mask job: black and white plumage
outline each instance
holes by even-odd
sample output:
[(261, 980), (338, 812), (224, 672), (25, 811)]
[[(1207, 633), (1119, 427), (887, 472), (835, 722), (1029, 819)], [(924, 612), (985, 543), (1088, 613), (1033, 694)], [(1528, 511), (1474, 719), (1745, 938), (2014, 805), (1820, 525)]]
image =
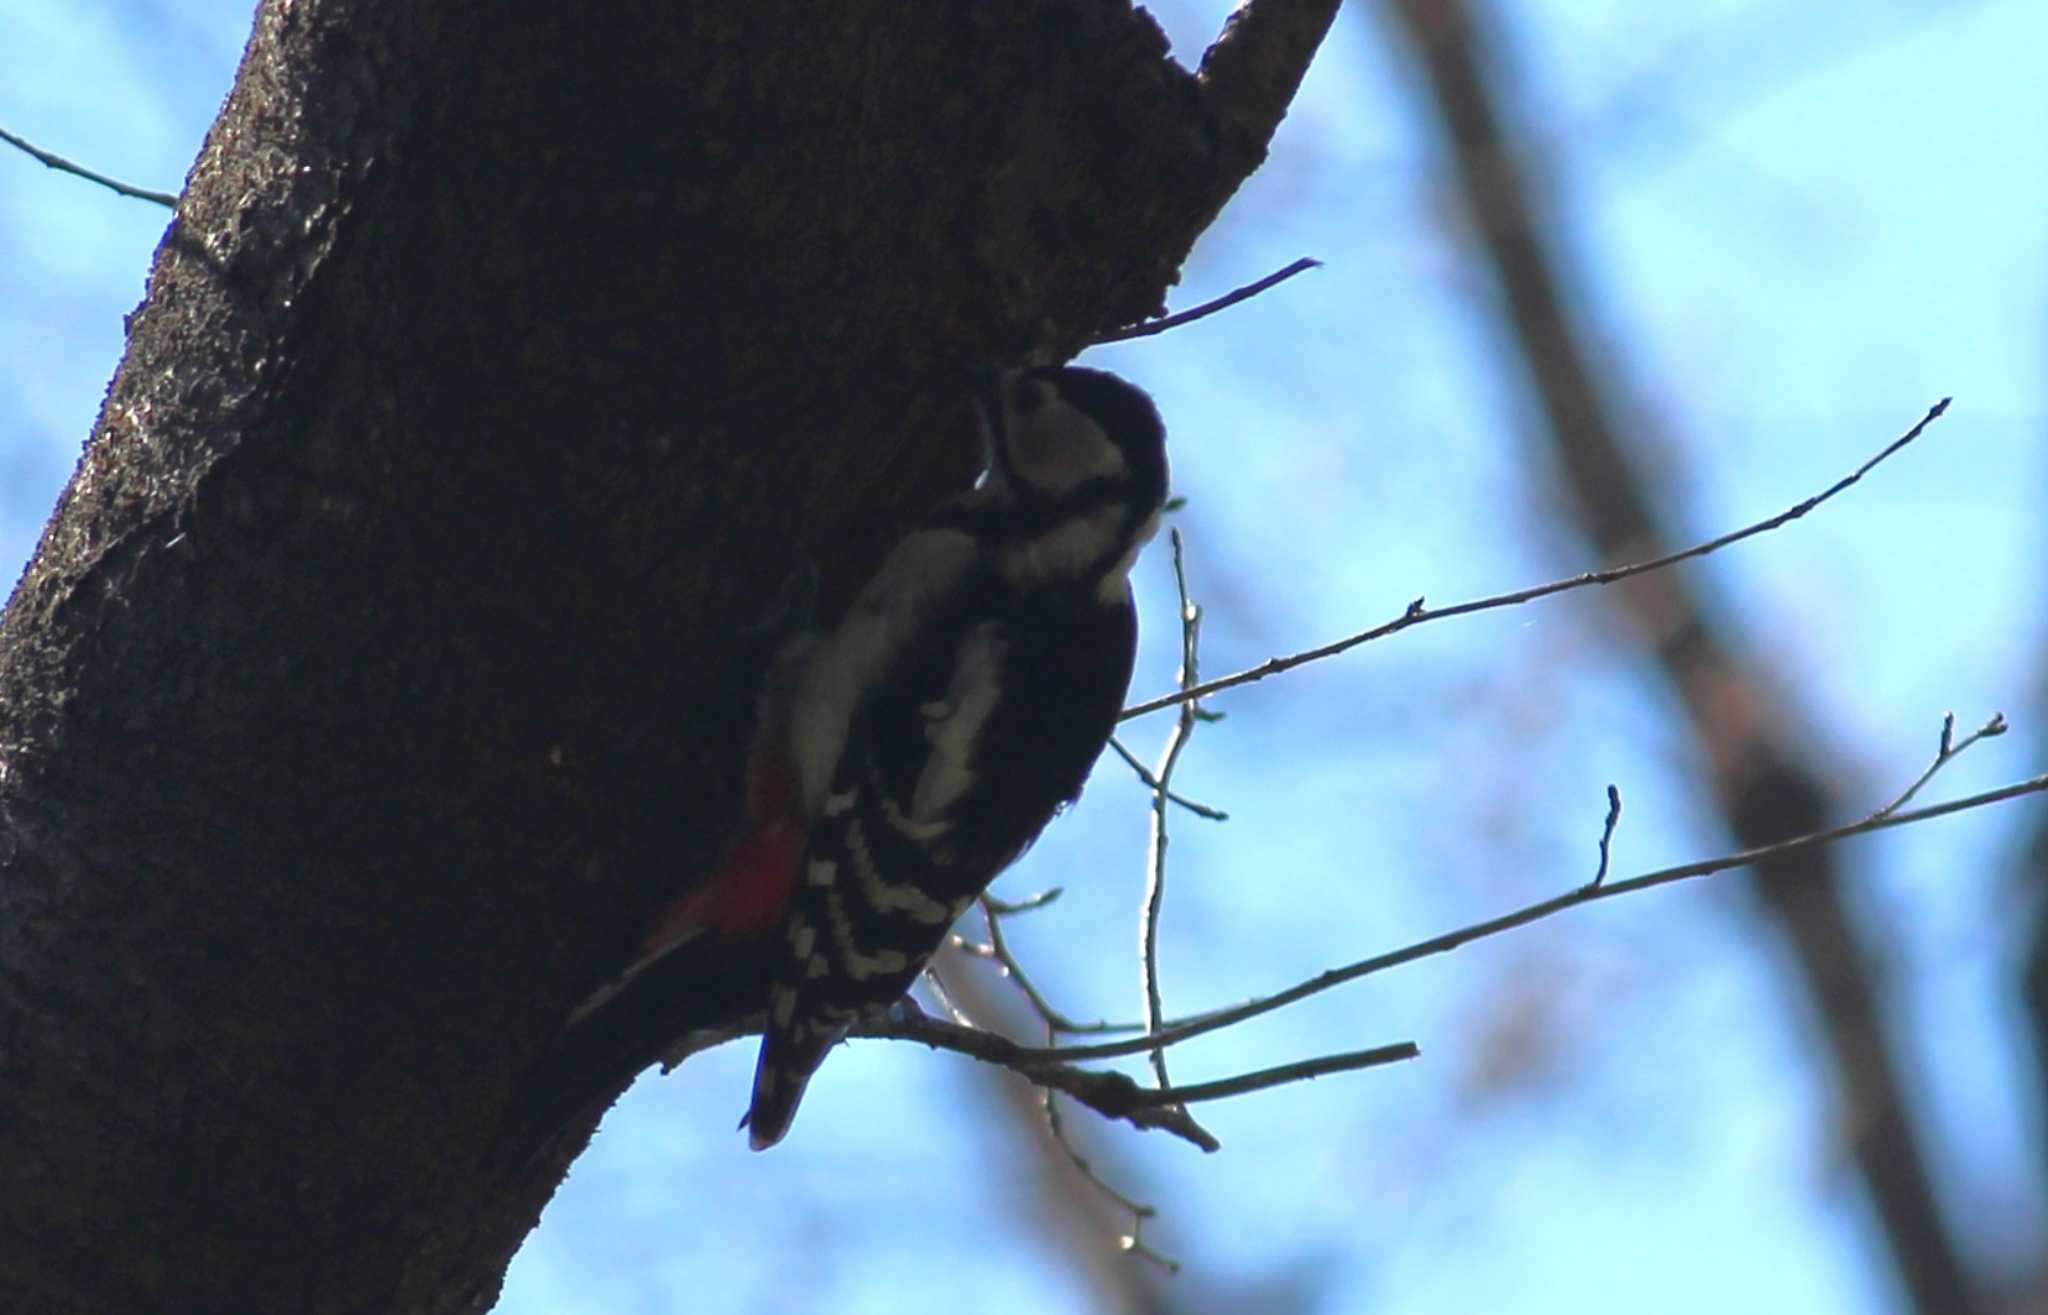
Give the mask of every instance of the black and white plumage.
[(808, 606), (779, 599), (750, 649), (762, 669), (739, 823), (718, 868), (659, 910), (640, 930), (627, 967), (583, 1001), (520, 1087), (510, 1116), (511, 1140), (529, 1160), (575, 1115), (658, 1058), (674, 1059), (766, 1019), (748, 1122), (756, 1149), (785, 1135), (810, 1077), (855, 1018), (901, 999), (962, 910), (1033, 841), (1060, 806), (1074, 798), (1110, 733), (1129, 681), (1137, 626), (1126, 577), (1137, 552), (1154, 533), (1168, 483), (1162, 426), (1149, 399), (1135, 387), (1099, 370), (1050, 367), (985, 375), (976, 402), (988, 465), (981, 479), (894, 546), (835, 630), (813, 628)]
[(1131, 676), (1137, 623), (1126, 577), (1137, 553), (1156, 529), (1168, 486), (1163, 427), (1148, 396), (1112, 374), (1074, 367), (1043, 367), (988, 376), (978, 404), (989, 467), (973, 489), (946, 504), (891, 551), (836, 630), (817, 645), (793, 697), (787, 747), (806, 835), (775, 945), (765, 1033), (747, 1123), (756, 1150), (775, 1144), (789, 1128), (809, 1078), (856, 1018), (900, 999), (966, 906), (1030, 845), (1058, 809), (1075, 798), (1112, 729)]

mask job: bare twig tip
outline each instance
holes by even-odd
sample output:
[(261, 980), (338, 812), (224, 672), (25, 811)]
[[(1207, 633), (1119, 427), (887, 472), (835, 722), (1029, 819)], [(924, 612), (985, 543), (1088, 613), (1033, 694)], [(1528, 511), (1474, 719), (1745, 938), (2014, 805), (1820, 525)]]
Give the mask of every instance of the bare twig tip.
[(1915, 797), (1922, 788), (1946, 765), (1981, 740), (2002, 735), (2008, 729), (2003, 714), (1994, 712), (1988, 720), (1974, 732), (1957, 742), (1954, 737), (1954, 716), (1951, 712), (1944, 715), (1936, 756), (1919, 777), (1898, 796), (1872, 814), (1870, 821), (1878, 821), (1891, 817)]
[(1090, 345), (1103, 345), (1162, 333), (1206, 317), (1257, 295), (1308, 270), (1321, 267), (1322, 261), (1304, 257), (1265, 277), (1191, 309), (1116, 330), (1096, 338)]
[(0, 128), (0, 141), (12, 146), (52, 169), (97, 184), (125, 197), (147, 201), (174, 210), (179, 200), (175, 195), (134, 186), (84, 167), (66, 158), (45, 150), (10, 132)]
[(1608, 807), (1598, 845), (1599, 861), (1595, 876), (1588, 885), (1587, 890), (1599, 890), (1609, 873), (1611, 845), (1621, 814), (1621, 797), (1617, 786), (1611, 783), (1606, 788)]
[(1597, 570), (1542, 585), (1429, 610), (1418, 597), (1400, 617), (1339, 640), (1287, 656), (1271, 658), (1255, 667), (1126, 707), (1118, 720), (1127, 720), (1279, 674), (1303, 664), (1328, 659), (1363, 644), (1394, 634), (1415, 624), (1523, 604), (1558, 593), (1594, 585), (1607, 585), (1702, 557), (1795, 521), (1860, 482), (1866, 475), (1918, 438), (1946, 409), (1949, 399), (1944, 398), (1912, 427), (1835, 484), (1773, 516), (1685, 549), (1622, 567)]

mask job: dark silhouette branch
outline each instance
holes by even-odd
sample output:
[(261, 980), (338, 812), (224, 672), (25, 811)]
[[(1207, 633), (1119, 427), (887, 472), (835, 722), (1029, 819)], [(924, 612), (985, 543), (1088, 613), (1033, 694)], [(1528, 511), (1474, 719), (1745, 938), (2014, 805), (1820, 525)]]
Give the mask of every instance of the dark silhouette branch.
[(1188, 310), (1167, 315), (1097, 337), (1090, 345), (1097, 346), (1160, 334), (1207, 317), (1251, 298), (1310, 269), (1319, 268), (1323, 262), (1304, 257), (1265, 277)]
[(1210, 1153), (1222, 1146), (1185, 1111), (1185, 1105), (1246, 1094), (1297, 1081), (1406, 1061), (1420, 1056), (1418, 1047), (1406, 1042), (1303, 1060), (1213, 1081), (1174, 1087), (1145, 1087), (1121, 1072), (1080, 1068), (1057, 1057), (1068, 1052), (1049, 1052), (1023, 1047), (997, 1033), (934, 1017), (904, 1002), (889, 1013), (854, 1026), (852, 1036), (915, 1042), (1002, 1067), (1045, 1089), (1066, 1095), (1102, 1115), (1140, 1128), (1164, 1130)]

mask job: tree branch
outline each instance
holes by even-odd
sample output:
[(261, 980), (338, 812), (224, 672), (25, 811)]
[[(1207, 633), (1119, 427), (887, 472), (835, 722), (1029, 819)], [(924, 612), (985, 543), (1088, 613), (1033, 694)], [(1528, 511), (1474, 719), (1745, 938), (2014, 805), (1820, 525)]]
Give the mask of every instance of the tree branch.
[(2009, 727), (2001, 713), (1995, 713), (1977, 730), (1958, 743), (1953, 741), (1954, 717), (1952, 712), (1944, 715), (1935, 758), (1920, 776), (1896, 798), (1873, 814), (1875, 818), (1887, 817), (1903, 807), (1948, 763), (1981, 740), (2003, 735)]
[(1207, 1014), (1152, 1035), (1127, 1041), (1019, 1052), (1021, 1062), (1095, 1060), (1146, 1054), (1272, 1012), (1335, 987), (1521, 927), (1584, 904), (1680, 881), (1755, 865), (1859, 835), (1925, 821), (2048, 790), (2048, 773), (1996, 789), (1916, 810), (1875, 814), (1855, 823), (1709, 859), (1661, 869), (1619, 881), (1591, 883), (1511, 912), (1325, 972), (1280, 992)]
[(995, 963), (1003, 976), (1014, 984), (1050, 1036), (1142, 1031), (1141, 1024), (1115, 1024), (1105, 1021), (1082, 1023), (1072, 1019), (1054, 1005), (1035, 984), (1007, 943), (1001, 924), (1002, 917), (1024, 910), (1026, 906), (1008, 906), (984, 894), (980, 899), (988, 940), (985, 945), (976, 945), (956, 935), (953, 939), (963, 952)]
[(1137, 1128), (1165, 1130), (1210, 1153), (1220, 1149), (1220, 1142), (1176, 1104), (1160, 1104), (1157, 1089), (1146, 1089), (1121, 1072), (1080, 1069), (1058, 1057), (1059, 1053), (1025, 1048), (996, 1033), (941, 1020), (905, 1004), (884, 1015), (856, 1024), (848, 1035), (913, 1041), (1004, 1067), (1042, 1087), (1064, 1093), (1106, 1117), (1128, 1122)]
[[(1112, 736), (1108, 745), (1133, 771), (1148, 791), (1158, 791), (1160, 783), (1149, 767), (1143, 763), (1116, 737)], [(1227, 821), (1230, 816), (1227, 812), (1185, 797), (1175, 792), (1167, 791), (1166, 796), (1171, 802), (1206, 820)]]
[(1420, 1050), (1413, 1042), (1402, 1042), (1369, 1049), (1324, 1056), (1273, 1067), (1219, 1080), (1164, 1089), (1146, 1094), (1151, 1103), (1183, 1105), (1248, 1093), (1337, 1073), (1355, 1071), (1419, 1058)]
[[(1162, 751), (1152, 803), (1141, 933), (1141, 968), (1146, 1033), (1155, 1035), (1162, 1027), (1164, 1015), (1158, 968), (1158, 937), (1166, 885), (1168, 790), (1173, 773), (1196, 725), (1198, 704), (1192, 699), (1181, 704), (1179, 714)], [(1177, 592), (1182, 648), (1178, 682), (1184, 690), (1199, 683), (1199, 642), (1201, 611), (1190, 599), (1186, 579), (1183, 538), (1177, 528), (1170, 533), (1171, 556)], [(1153, 1049), (1148, 1057), (1160, 1088), (1171, 1087), (1163, 1049)]]
[(1608, 873), (1611, 854), (1611, 844), (1621, 816), (1622, 803), (1618, 787), (1610, 783), (1607, 787), (1608, 808), (1598, 845), (1599, 863), (1591, 885), (1597, 889), (1603, 884)]
[(1196, 76), (1204, 101), (1228, 145), (1263, 159), (1266, 143), (1285, 114), (1293, 96), (1336, 15), (1339, 0), (1246, 0), (1227, 20), (1222, 31), (1203, 56)]
[(72, 175), (104, 187), (120, 195), (151, 202), (175, 210), (178, 198), (172, 194), (135, 187), (82, 166), (68, 159), (37, 147), (23, 138), (4, 129), (0, 129), (0, 140), (27, 154), (51, 169)]
[(1305, 664), (1319, 661), (1423, 623), (1523, 604), (1545, 597), (1590, 586), (1611, 584), (1698, 558), (1797, 520), (1851, 487), (1886, 460), (1918, 438), (1929, 425), (1945, 413), (1952, 399), (1946, 397), (1935, 403), (1915, 425), (1853, 471), (1820, 492), (1775, 515), (1694, 546), (1622, 567), (1590, 571), (1563, 580), (1430, 610), (1419, 596), (1396, 618), (1338, 641), (1288, 656), (1272, 658), (1258, 666), (1125, 708), (1119, 720), (1127, 720), (1241, 685), (1252, 683)]
[(1097, 346), (1157, 335), (1207, 317), (1253, 297), (1310, 269), (1321, 267), (1322, 262), (1312, 258), (1304, 257), (1265, 277), (1190, 309), (1116, 330), (1096, 338), (1088, 345)]

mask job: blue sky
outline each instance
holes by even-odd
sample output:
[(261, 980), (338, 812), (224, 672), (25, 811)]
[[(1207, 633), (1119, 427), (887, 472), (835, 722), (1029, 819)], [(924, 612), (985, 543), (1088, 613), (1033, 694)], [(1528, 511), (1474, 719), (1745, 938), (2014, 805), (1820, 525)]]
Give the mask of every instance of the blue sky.
[[(1702, 538), (1782, 509), (1852, 469), (1946, 394), (1956, 406), (1917, 446), (1820, 514), (1691, 569), (1815, 725), (1819, 752), (1875, 806), (1921, 770), (1946, 709), (1967, 727), (2002, 709), (2018, 728), (1953, 765), (1930, 792), (1944, 798), (2039, 770), (2034, 708), (2044, 287), (2048, 13), (2028, 3), (1660, 6), (1552, 0), (1507, 7), (1510, 50), (1559, 185), (1551, 200), (1606, 370), (1683, 532)], [(1220, 1310), (1280, 1292), (1333, 1312), (1882, 1312), (1901, 1308), (1811, 1060), (1817, 1039), (1739, 879), (1722, 878), (1606, 903), (1331, 995), (1179, 1054), (1175, 1074), (1190, 1081), (1326, 1050), (1414, 1039), (1421, 1061), (1211, 1106), (1220, 1155), (1121, 1130), (1089, 1138), (1113, 1178), (1161, 1208), (1156, 1241), (1189, 1263), (1175, 1296)], [(1185, 306), (1308, 253), (1327, 267), (1205, 324), (1094, 355), (1154, 390), (1169, 424), (1193, 589), (1206, 606), (1205, 668), (1218, 674), (1365, 627), (1422, 595), (1443, 604), (1591, 566), (1541, 458), (1527, 399), (1493, 332), (1493, 293), (1464, 240), (1390, 29), (1356, 7), (1344, 15), (1262, 171), (1198, 248), (1172, 300)], [(1233, 812), (1227, 825), (1178, 821), (1162, 971), (1176, 1011), (1225, 1003), (1566, 888), (1589, 876), (1608, 781), (1627, 797), (1616, 870), (1639, 871), (1725, 848), (1669, 702), (1602, 598), (1585, 594), (1423, 629), (1220, 700), (1180, 769), (1185, 790)], [(641, 1083), (615, 1111), (512, 1269), (500, 1311), (895, 1310), (972, 1294), (983, 1311), (1086, 1311), (1094, 1299), (1071, 1240), (1043, 1226), (1029, 1155), (985, 1074), (954, 1058), (870, 1042), (834, 1054), (785, 1147), (754, 1157), (734, 1131), (752, 1055), (735, 1046)], [(2026, 804), (1852, 843), (1854, 882), (1958, 1232), (1987, 1274), (2010, 1277), (2042, 1245), (2041, 1148), (2011, 985), (2029, 904), (2007, 866), (2040, 805)], [(0, 151), (0, 557), (23, 561), (91, 423), (165, 216)], [(211, 8), (23, 0), (0, 20), (0, 126), (131, 182), (175, 191), (231, 78), (247, 19)], [(1049, 988), (1076, 1014), (1134, 1015), (1144, 797), (1114, 763), (1000, 889), (1070, 891), (1013, 933)], [(1135, 694), (1165, 689), (1174, 664), (1171, 579), (1159, 550), (1138, 571), (1149, 630)], [(1187, 3), (1157, 11), (1191, 62), (1229, 6)], [(1128, 728), (1139, 753), (1154, 754), (1164, 720)]]

